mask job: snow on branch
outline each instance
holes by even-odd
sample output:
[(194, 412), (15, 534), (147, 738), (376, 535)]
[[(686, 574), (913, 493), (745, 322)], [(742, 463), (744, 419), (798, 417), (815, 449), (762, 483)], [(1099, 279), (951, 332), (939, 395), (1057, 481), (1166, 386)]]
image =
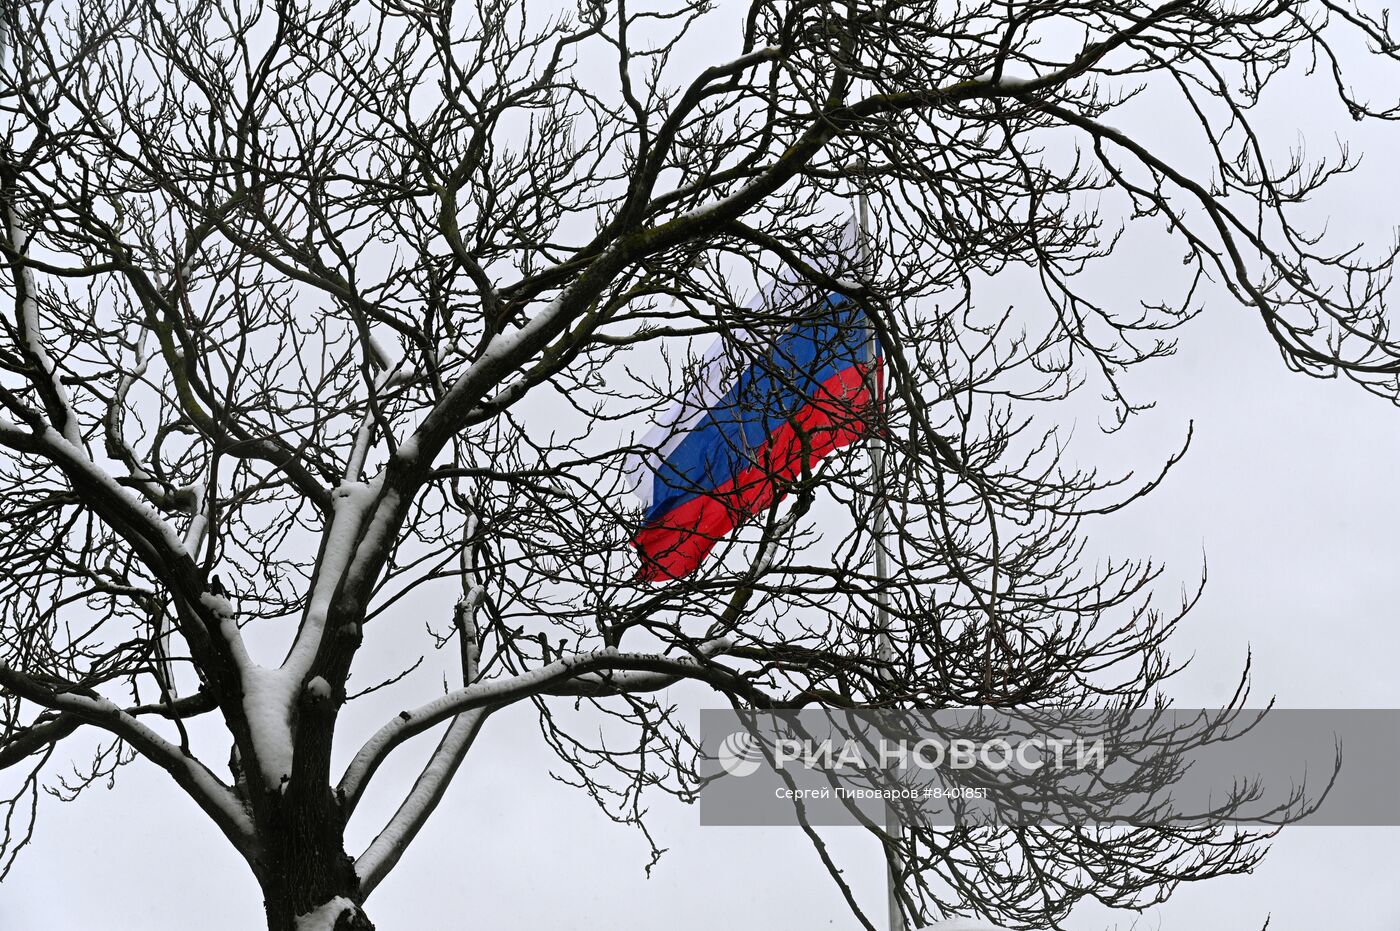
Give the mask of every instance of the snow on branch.
[(50, 426), (27, 430), (10, 420), (0, 417), (0, 445), (24, 453), (42, 456), (61, 470), (84, 494), (85, 500), (144, 557), (149, 568), (158, 575), (168, 578), (172, 567), (189, 559), (184, 539), (165, 521), (91, 459), (84, 448)]
[(728, 678), (728, 672), (708, 661), (726, 652), (733, 644), (727, 637), (703, 642), (698, 649), (699, 657), (666, 657), (658, 654), (624, 653), (612, 648), (575, 654), (519, 675), (477, 683), (448, 693), (412, 711), (403, 711), (379, 729), (362, 747), (348, 766), (339, 786), (349, 816), (374, 771), (394, 749), (408, 739), (449, 718), (478, 708), (498, 708), (532, 696), (544, 694), (572, 694), (571, 689), (607, 690), (613, 692), (660, 688), (681, 678)]
[(72, 714), (119, 737), (170, 774), (173, 778), (219, 826), (241, 852), (248, 854), (254, 833), (252, 821), (233, 791), (199, 761), (162, 737), (119, 706), (100, 696), (60, 690), (34, 680), (4, 664), (0, 664), (0, 684), (26, 699), (47, 708)]
[(437, 806), (489, 713), (486, 707), (458, 715), (452, 722), (412, 788), (390, 820), (356, 861), (356, 871), (363, 891), (367, 896), (391, 870)]

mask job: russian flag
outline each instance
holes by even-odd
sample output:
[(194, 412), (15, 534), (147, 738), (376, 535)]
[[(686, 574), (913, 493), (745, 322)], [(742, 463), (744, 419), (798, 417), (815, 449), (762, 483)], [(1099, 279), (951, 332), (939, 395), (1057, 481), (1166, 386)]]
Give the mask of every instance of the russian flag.
[[(716, 544), (734, 529), (780, 500), (789, 484), (831, 451), (852, 443), (867, 433), (881, 374), (878, 351), (871, 366), (873, 340), (866, 312), (845, 296), (804, 289), (813, 299), (792, 315), (793, 325), (768, 342), (751, 339), (717, 343), (701, 363), (700, 377), (681, 401), (642, 442), (652, 450), (633, 466), (638, 478), (637, 493), (646, 505), (643, 523), (632, 541), (642, 559), (638, 578), (648, 581), (683, 578), (696, 570)], [(772, 304), (783, 290), (789, 299), (796, 289), (788, 287), (767, 294), (760, 302)]]

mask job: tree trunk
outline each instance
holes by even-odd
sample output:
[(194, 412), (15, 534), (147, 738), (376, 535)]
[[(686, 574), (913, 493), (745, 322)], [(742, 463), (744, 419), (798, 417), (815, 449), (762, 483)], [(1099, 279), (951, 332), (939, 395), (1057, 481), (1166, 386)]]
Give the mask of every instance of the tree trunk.
[(290, 910), (268, 898), (267, 903), (268, 931), (375, 931), (373, 924), (358, 905), (344, 898), (334, 899), (308, 913), (291, 915)]
[(359, 906), (359, 881), (353, 874), (353, 863), (341, 852), (336, 859), (343, 858), (342, 863), (328, 862), (327, 858), (313, 856), (297, 860), (288, 860), (284, 869), (262, 879), (268, 931), (374, 931), (374, 926)]
[(269, 818), (262, 835), (267, 839), (257, 869), (264, 896), (269, 931), (374, 931), (374, 927), (360, 907), (360, 883), (351, 857), (344, 850), (343, 837), (344, 819), (333, 793), (326, 787), (300, 794), (290, 783), (286, 792), (269, 800)]

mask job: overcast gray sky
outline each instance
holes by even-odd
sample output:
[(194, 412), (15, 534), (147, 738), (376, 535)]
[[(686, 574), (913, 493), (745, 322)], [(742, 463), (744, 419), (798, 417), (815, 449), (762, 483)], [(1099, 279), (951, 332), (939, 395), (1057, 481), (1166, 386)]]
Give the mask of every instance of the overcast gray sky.
[[(1395, 615), (1400, 517), (1400, 411), (1346, 383), (1316, 381), (1286, 372), (1258, 322), (1244, 310), (1218, 298), (1182, 335), (1182, 352), (1130, 379), (1157, 406), (1112, 440), (1085, 440), (1083, 451), (1148, 468), (1177, 445), (1188, 421), (1196, 425), (1194, 450), (1156, 494), (1097, 528), (1103, 550), (1165, 559), (1175, 581), (1192, 581), (1206, 558), (1211, 572), (1206, 595), (1181, 631), (1174, 650), (1196, 659), (1172, 693), (1186, 707), (1225, 700), (1249, 650), (1253, 650), (1256, 698), (1289, 707), (1400, 707), (1400, 681), (1392, 672), (1400, 644)], [(549, 779), (550, 761), (527, 707), (494, 717), (437, 814), (367, 907), (381, 931), (454, 929), (571, 929), (852, 928), (854, 924), (801, 833), (781, 828), (701, 828), (696, 810), (658, 796), (653, 807), (652, 830), (668, 852), (647, 880), (646, 846), (634, 831), (608, 823), (582, 794)], [(93, 790), (72, 805), (45, 804), (38, 838), (0, 890), (0, 930), (243, 931), (263, 925), (258, 889), (245, 867), (206, 819), (151, 766), (138, 762), (120, 772), (114, 791)], [(1076, 920), (1084, 929), (1116, 926), (1211, 931), (1258, 928), (1272, 914), (1271, 931), (1400, 931), (1400, 829), (1287, 829), (1257, 873), (1183, 889), (1171, 902), (1142, 916), (1087, 910)], [(1369, 164), (1317, 208), (1340, 228), (1384, 238), (1396, 220), (1395, 133), (1366, 130), (1359, 138)], [(873, 842), (856, 829), (833, 830), (834, 847), (856, 888), (878, 903), (882, 869)], [(1301, 94), (1276, 111), (1281, 133), (1359, 132), (1321, 110), (1321, 99)], [(1145, 271), (1176, 259), (1141, 253), (1105, 270), (1105, 286), (1130, 300)], [(378, 709), (347, 718), (348, 727), (371, 727), (383, 719)], [(352, 840), (362, 844), (377, 818), (363, 817)], [(701, 695), (677, 694), (697, 722)], [(381, 640), (386, 666), (393, 666), (392, 644)]]
[[(1208, 557), (1210, 578), (1205, 597), (1181, 631), (1175, 650), (1196, 657), (1174, 692), (1185, 705), (1223, 701), (1249, 649), (1254, 652), (1256, 695), (1290, 707), (1399, 707), (1395, 570), (1400, 522), (1400, 412), (1345, 383), (1315, 381), (1286, 372), (1249, 313), (1224, 303), (1187, 328), (1181, 353), (1136, 381), (1160, 401), (1109, 446), (1148, 462), (1177, 443), (1187, 421), (1196, 423), (1194, 450), (1160, 491), (1102, 528), (1105, 548), (1165, 558), (1178, 578), (1190, 580)], [(699, 827), (695, 810), (658, 797), (653, 820), (659, 843), (671, 849), (647, 881), (645, 847), (636, 833), (605, 821), (582, 795), (548, 779), (548, 762), (527, 709), (493, 719), (438, 814), (369, 904), (381, 931), (434, 931), (447, 928), (708, 929), (717, 924), (786, 929), (853, 926), (806, 842), (794, 829)], [(123, 770), (113, 791), (94, 790), (72, 805), (46, 804), (38, 840), (0, 891), (0, 929), (187, 929), (194, 911), (208, 931), (243, 931), (261, 923), (257, 885), (211, 825), (151, 767), (139, 762)], [(1143, 919), (1143, 927), (1219, 931), (1257, 927), (1272, 913), (1272, 931), (1397, 931), (1400, 927), (1400, 829), (1313, 828), (1288, 829), (1256, 874), (1189, 887)], [(853, 881), (877, 896), (880, 876), (875, 847), (859, 831), (833, 833)], [(1082, 927), (1127, 926), (1133, 917), (1088, 913)]]

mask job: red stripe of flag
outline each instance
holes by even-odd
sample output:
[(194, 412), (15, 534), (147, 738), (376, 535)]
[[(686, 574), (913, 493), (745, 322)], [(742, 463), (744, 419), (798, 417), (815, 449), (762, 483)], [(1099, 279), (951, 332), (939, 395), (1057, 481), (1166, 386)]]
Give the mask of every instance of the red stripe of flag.
[[(685, 577), (697, 569), (718, 541), (744, 522), (771, 506), (784, 493), (780, 490), (831, 451), (853, 443), (865, 433), (866, 421), (859, 415), (869, 406), (871, 397), (866, 365), (855, 365), (840, 372), (822, 384), (814, 398), (774, 431), (752, 457), (756, 464), (744, 469), (734, 480), (688, 500), (644, 526), (632, 540), (643, 560), (637, 578), (651, 582)], [(880, 380), (880, 363), (876, 362), (876, 382)], [(808, 445), (804, 457), (804, 436)]]

